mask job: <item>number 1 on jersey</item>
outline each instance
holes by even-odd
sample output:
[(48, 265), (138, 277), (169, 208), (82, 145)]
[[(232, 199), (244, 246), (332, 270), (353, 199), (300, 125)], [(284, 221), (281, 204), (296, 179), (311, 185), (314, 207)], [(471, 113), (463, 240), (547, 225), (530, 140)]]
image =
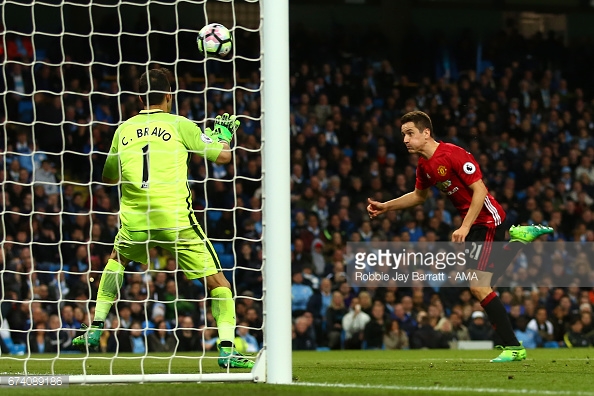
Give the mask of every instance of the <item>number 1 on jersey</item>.
[(141, 188), (148, 188), (149, 172), (149, 158), (148, 154), (149, 146), (148, 144), (142, 148), (143, 154), (143, 168), (142, 183)]

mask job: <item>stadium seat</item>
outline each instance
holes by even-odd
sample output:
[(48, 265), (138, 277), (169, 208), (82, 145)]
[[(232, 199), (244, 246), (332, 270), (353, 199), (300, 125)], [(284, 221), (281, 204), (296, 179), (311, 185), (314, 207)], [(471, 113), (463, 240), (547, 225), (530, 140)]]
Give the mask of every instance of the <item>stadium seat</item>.
[(198, 279), (194, 279), (193, 282), (193, 284), (200, 288), (203, 288), (204, 286), (202, 282)]
[(219, 254), (219, 259), (223, 268), (233, 268), (235, 263), (234, 255), (230, 254)]
[(226, 248), (224, 243), (220, 242), (212, 242), (212, 244), (214, 248), (216, 253), (220, 256), (225, 254), (226, 252)]
[[(37, 61), (43, 60), (45, 59), (47, 55), (47, 51), (44, 49), (35, 48), (35, 57)], [(37, 64), (40, 66), (41, 66), (41, 64)]]
[(210, 225), (213, 226), (219, 221), (222, 216), (222, 211), (212, 210), (208, 210), (207, 213), (207, 217), (208, 221), (214, 223)]
[(230, 271), (225, 271), (224, 273), (225, 277), (232, 286), (233, 284), (233, 273)]
[(31, 100), (27, 98), (28, 99), (23, 99), (19, 101), (18, 108), (19, 118), (21, 122), (32, 122), (33, 118), (33, 105)]

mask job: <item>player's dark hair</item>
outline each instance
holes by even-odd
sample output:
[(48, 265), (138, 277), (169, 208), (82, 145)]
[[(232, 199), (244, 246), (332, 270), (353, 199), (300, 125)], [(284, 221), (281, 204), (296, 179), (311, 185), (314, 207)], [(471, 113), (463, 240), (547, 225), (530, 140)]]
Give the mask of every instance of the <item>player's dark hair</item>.
[(413, 122), (413, 123), (417, 129), (422, 132), (425, 128), (430, 130), (430, 136), (432, 137), (434, 136), (432, 123), (429, 115), (424, 112), (420, 111), (413, 111), (408, 113), (407, 113), (401, 117), (401, 123), (404, 124), (409, 122)]
[(168, 77), (169, 71), (164, 68), (150, 70), (142, 74), (139, 80), (139, 90), (145, 106), (156, 105), (160, 105), (165, 99), (165, 95), (171, 92), (171, 89)]

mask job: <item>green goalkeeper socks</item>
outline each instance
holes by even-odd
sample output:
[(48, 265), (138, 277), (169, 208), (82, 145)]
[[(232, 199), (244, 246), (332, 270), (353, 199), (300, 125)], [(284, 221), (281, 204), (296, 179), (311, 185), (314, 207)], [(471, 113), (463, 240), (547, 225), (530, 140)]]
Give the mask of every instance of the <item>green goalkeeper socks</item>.
[(212, 313), (218, 327), (219, 339), (222, 341), (228, 341), (233, 342), (235, 335), (235, 327), (236, 323), (235, 312), (235, 306), (231, 291), (228, 287), (218, 287), (212, 290), (211, 289), (212, 305)]
[(96, 308), (94, 321), (104, 322), (114, 302), (123, 283), (124, 272), (125, 268), (119, 263), (113, 259), (109, 259), (102, 275), (98, 291)]

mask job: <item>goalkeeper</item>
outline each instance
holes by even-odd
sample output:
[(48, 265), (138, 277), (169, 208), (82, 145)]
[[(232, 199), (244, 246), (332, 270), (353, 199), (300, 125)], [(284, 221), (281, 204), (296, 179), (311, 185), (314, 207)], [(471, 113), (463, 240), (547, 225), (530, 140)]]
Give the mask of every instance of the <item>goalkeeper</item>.
[(233, 341), (235, 337), (235, 306), (229, 283), (221, 271), (221, 265), (213, 247), (198, 223), (192, 210), (191, 195), (187, 178), (187, 159), (192, 151), (217, 164), (225, 164), (231, 162), (230, 142), (240, 123), (235, 117), (227, 114), (216, 117), (213, 131), (208, 128), (203, 133), (196, 124), (184, 117), (170, 114), (173, 99), (166, 69), (154, 69), (144, 73), (140, 78), (139, 85), (140, 92), (147, 92), (140, 97), (145, 107), (139, 114), (126, 121), (116, 130), (103, 172), (103, 182), (113, 184), (121, 183), (120, 217), (121, 227), (115, 239), (114, 250), (102, 274), (98, 292), (95, 316), (89, 330), (73, 340), (73, 344), (81, 348), (98, 346), (104, 323), (123, 283), (124, 269), (130, 261), (147, 263), (149, 249), (157, 245), (174, 254), (180, 267), (188, 279), (202, 279), (212, 299), (212, 313), (216, 321), (220, 339), (218, 364), (222, 368), (252, 368), (254, 363), (234, 350)]

